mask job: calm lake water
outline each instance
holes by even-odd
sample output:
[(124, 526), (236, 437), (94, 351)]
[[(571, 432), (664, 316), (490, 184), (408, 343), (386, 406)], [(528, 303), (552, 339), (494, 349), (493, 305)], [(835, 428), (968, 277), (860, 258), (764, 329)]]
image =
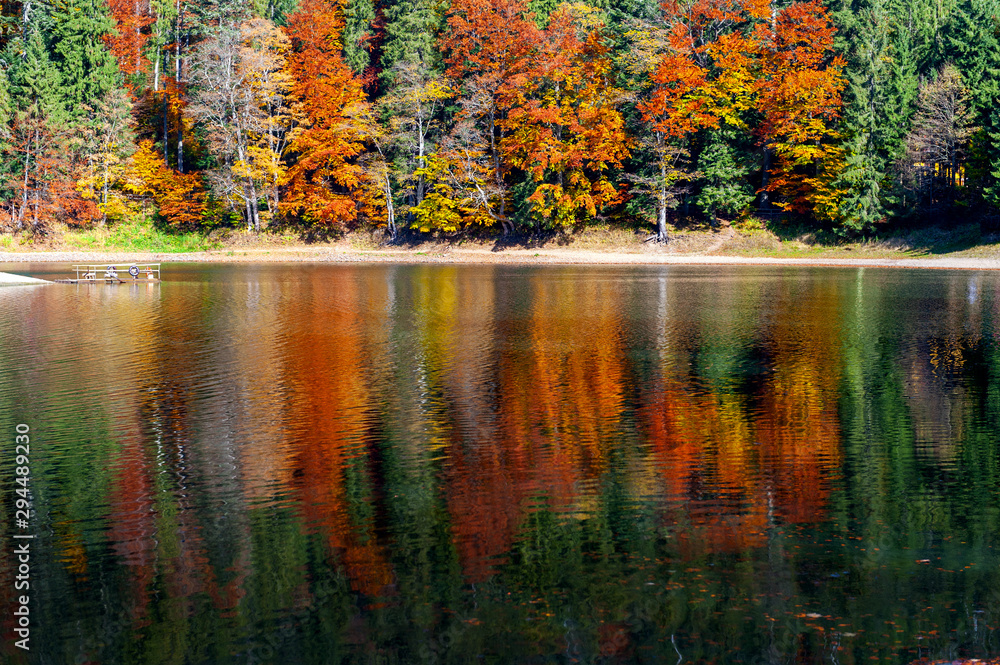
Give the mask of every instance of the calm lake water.
[[(40, 663), (293, 663), (387, 665), (418, 663), (909, 663), (919, 658), (996, 657), (1000, 643), (1000, 274), (985, 272), (719, 267), (571, 267), (326, 265), (204, 266), (166, 264), (161, 285), (0, 287), (0, 661)], [(14, 438), (18, 422), (31, 428), (31, 656), (13, 647), (16, 485)], [(35, 276), (65, 274), (65, 266), (33, 266)]]

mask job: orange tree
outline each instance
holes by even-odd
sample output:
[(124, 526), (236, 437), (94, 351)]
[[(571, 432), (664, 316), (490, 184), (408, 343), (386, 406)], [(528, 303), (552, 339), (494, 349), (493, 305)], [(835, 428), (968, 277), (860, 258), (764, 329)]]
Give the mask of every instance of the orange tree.
[(342, 228), (362, 218), (376, 216), (375, 205), (381, 190), (372, 183), (359, 161), (372, 134), (371, 112), (361, 82), (344, 62), (342, 55), (341, 32), (344, 26), (343, 7), (333, 0), (303, 0), (297, 12), (289, 18), (286, 30), (292, 44), (292, 52), (288, 58), (291, 77), (290, 96), (295, 114), (295, 124), (284, 154), (290, 163), (283, 182), (287, 189), (281, 205), (284, 212), (309, 224), (333, 228)]
[(458, 91), (458, 113), (456, 126), (448, 141), (453, 147), (444, 157), (454, 164), (453, 171), (468, 174), (458, 178), (477, 218), (487, 217), (500, 222), (506, 233), (514, 228), (507, 215), (507, 185), (505, 177), (509, 168), (500, 151), (507, 125), (505, 119), (519, 88), (529, 76), (541, 36), (524, 0), (454, 0), (447, 16), (447, 27), (439, 43), (444, 55), (451, 88)]
[(533, 218), (557, 226), (572, 225), (585, 215), (591, 217), (619, 199), (619, 192), (608, 176), (609, 170), (620, 166), (629, 153), (629, 140), (626, 136), (623, 117), (617, 108), (623, 93), (611, 83), (611, 62), (602, 32), (604, 26), (594, 10), (584, 5), (562, 4), (552, 15), (529, 67), (513, 78), (509, 93), (509, 110), (501, 125), (506, 131), (500, 149), (510, 165), (524, 172), (531, 180), (533, 192), (527, 197)]
[(800, 214), (812, 214), (821, 219), (833, 219), (839, 206), (839, 195), (830, 183), (843, 167), (843, 153), (835, 127), (842, 105), (841, 95), (846, 82), (843, 75), (844, 61), (840, 56), (832, 57), (834, 30), (826, 11), (818, 0), (794, 3), (779, 12), (765, 54), (759, 107), (764, 119), (759, 131), (767, 154), (773, 153), (775, 160), (761, 189), (781, 195), (778, 207)]
[(680, 163), (689, 156), (696, 139), (708, 131), (722, 130), (755, 135), (765, 157), (760, 192), (764, 201), (771, 192), (778, 197), (777, 205), (792, 212), (824, 217), (833, 195), (829, 175), (836, 171), (837, 137), (834, 127), (841, 103), (843, 60), (833, 56), (833, 28), (820, 2), (796, 2), (778, 11), (766, 0), (668, 0), (664, 5), (665, 37), (644, 95), (638, 107), (654, 148), (658, 172), (652, 183), (657, 200), (659, 235), (666, 238), (666, 209), (677, 201), (671, 188), (698, 177), (689, 164)]
[(140, 142), (126, 169), (123, 186), (125, 190), (135, 195), (151, 198), (155, 203), (159, 213), (171, 226), (181, 228), (193, 228), (199, 225), (208, 207), (207, 195), (202, 178), (199, 174), (190, 173), (186, 174), (169, 168), (150, 140), (145, 140)]
[(638, 107), (647, 132), (646, 145), (653, 157), (652, 174), (643, 183), (656, 201), (658, 238), (665, 241), (667, 211), (677, 203), (680, 192), (687, 189), (695, 176), (689, 163), (693, 138), (705, 130), (724, 128), (748, 132), (749, 112), (756, 107), (761, 80), (762, 45), (767, 40), (766, 21), (771, 14), (768, 2), (761, 0), (670, 0), (663, 4), (665, 28), (659, 46), (660, 53)]

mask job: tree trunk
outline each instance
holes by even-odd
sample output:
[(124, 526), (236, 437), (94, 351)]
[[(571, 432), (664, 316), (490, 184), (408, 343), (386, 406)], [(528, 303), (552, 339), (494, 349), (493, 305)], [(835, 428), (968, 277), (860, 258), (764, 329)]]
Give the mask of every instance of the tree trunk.
[[(425, 168), (425, 134), (422, 111), (417, 114), (418, 150), (418, 168), (421, 169)], [(424, 177), (422, 173), (418, 178), (417, 185), (416, 200), (416, 205), (420, 205), (424, 198)]]
[(761, 182), (761, 190), (759, 202), (759, 209), (766, 212), (770, 207), (769, 193), (767, 189), (769, 182), (769, 171), (771, 163), (771, 149), (765, 146), (763, 153), (763, 160)]
[(165, 88), (164, 93), (163, 126), (163, 147), (164, 161), (167, 166), (169, 166), (169, 143), (170, 139), (169, 134), (169, 93)]
[(666, 225), (667, 212), (666, 197), (666, 188), (662, 187), (660, 194), (658, 204), (657, 239), (660, 242), (665, 242), (669, 239), (668, 237)]
[(104, 171), (104, 178), (102, 196), (102, 219), (101, 226), (106, 226), (107, 222), (107, 206), (109, 183), (109, 170), (105, 162)]

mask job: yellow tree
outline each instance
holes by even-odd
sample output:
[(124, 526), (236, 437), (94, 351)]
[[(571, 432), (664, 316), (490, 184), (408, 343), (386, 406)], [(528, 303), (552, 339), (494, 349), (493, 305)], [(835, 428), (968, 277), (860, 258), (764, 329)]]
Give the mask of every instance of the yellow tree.
[(286, 59), (291, 45), (282, 31), (264, 19), (258, 18), (242, 22), (236, 29), (219, 30), (216, 36), (201, 43), (193, 60), (190, 76), (198, 91), (190, 108), (190, 114), (199, 120), (207, 131), (210, 145), (220, 165), (210, 173), (210, 180), (217, 196), (242, 213), (250, 230), (260, 231), (261, 225), (260, 201), (265, 199), (268, 207), (264, 221), (275, 213), (278, 202), (278, 184), (284, 171), (280, 156), (289, 119), (285, 102), (291, 80), (286, 70)]
[(813, 214), (820, 218), (832, 216), (838, 208), (838, 195), (830, 183), (843, 167), (843, 154), (834, 124), (839, 116), (842, 103), (841, 95), (846, 83), (843, 73), (845, 62), (840, 56), (833, 56), (834, 29), (823, 6), (816, 0), (791, 4), (778, 13), (773, 30), (769, 31), (763, 66), (759, 105), (764, 121), (760, 130), (767, 156), (773, 153), (776, 162), (768, 174), (766, 164), (762, 191), (778, 193), (784, 199), (776, 204), (784, 209), (801, 214)]

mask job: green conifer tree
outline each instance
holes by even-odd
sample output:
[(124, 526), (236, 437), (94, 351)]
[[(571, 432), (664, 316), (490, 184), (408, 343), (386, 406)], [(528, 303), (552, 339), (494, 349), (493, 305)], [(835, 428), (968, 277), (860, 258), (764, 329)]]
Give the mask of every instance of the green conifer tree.
[(342, 38), (344, 47), (345, 61), (356, 74), (361, 75), (372, 65), (370, 51), (372, 40), (376, 37), (374, 24), (376, 19), (375, 5), (373, 0), (348, 0), (345, 9), (345, 25)]
[(966, 180), (975, 202), (982, 195), (988, 203), (994, 204), (995, 193), (998, 189), (997, 172), (1000, 168), (1000, 128), (997, 124), (996, 106), (1000, 101), (1000, 40), (997, 33), (997, 22), (1000, 17), (1000, 3), (996, 0), (963, 0), (953, 12), (945, 34), (946, 56), (958, 68), (969, 94), (968, 99), (971, 123), (977, 130), (971, 141), (972, 146), (965, 166)]
[(386, 25), (386, 38), (382, 56), (382, 77), (390, 81), (395, 77), (396, 64), (405, 61), (420, 63), (427, 70), (437, 70), (439, 66), (439, 58), (436, 45), (438, 33), (443, 23), (443, 15), (446, 5), (438, 0), (400, 0), (387, 6), (385, 11)]
[(67, 0), (52, 4), (45, 22), (46, 33), (52, 60), (61, 75), (62, 85), (60, 92), (69, 117), (75, 122), (87, 115), (87, 111), (83, 107), (102, 98), (113, 88), (121, 85), (119, 69), (115, 60), (102, 40), (104, 36), (112, 33), (115, 29), (106, 4), (97, 0)]
[(913, 25), (906, 20), (908, 9), (891, 0), (861, 0), (844, 6), (836, 14), (840, 29), (839, 46), (846, 53), (848, 82), (841, 131), (844, 136), (845, 168), (834, 184), (843, 193), (839, 213), (842, 230), (849, 233), (862, 233), (871, 229), (875, 222), (885, 217), (893, 202), (892, 167), (904, 152), (904, 139), (909, 129), (918, 88), (917, 66), (913, 46)]
[(739, 152), (733, 144), (732, 132), (712, 131), (709, 135), (708, 143), (699, 156), (698, 161), (698, 171), (701, 177), (702, 186), (695, 202), (714, 224), (718, 213), (733, 215), (738, 214), (748, 209), (755, 197), (747, 177), (751, 170), (740, 157)]
[(19, 108), (24, 108), (36, 102), (43, 110), (46, 116), (55, 119), (64, 119), (66, 111), (62, 90), (63, 78), (59, 70), (49, 57), (49, 52), (42, 38), (41, 31), (36, 29), (30, 32), (25, 43), (17, 42), (8, 47), (10, 52), (23, 54), (19, 57), (13, 57), (9, 60), (14, 63), (10, 70), (9, 85), (12, 96)]

